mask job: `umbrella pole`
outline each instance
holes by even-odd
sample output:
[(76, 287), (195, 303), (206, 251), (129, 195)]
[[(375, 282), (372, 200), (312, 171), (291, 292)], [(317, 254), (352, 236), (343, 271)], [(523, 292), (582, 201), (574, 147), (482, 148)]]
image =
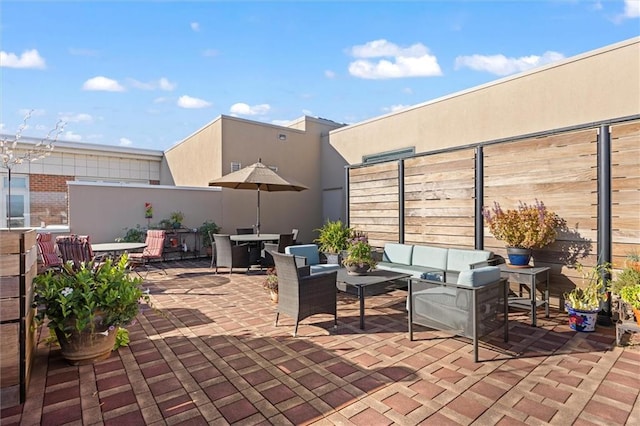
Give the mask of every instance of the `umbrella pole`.
[(258, 185), (257, 196), (257, 219), (256, 230), (258, 237), (260, 234), (260, 188)]

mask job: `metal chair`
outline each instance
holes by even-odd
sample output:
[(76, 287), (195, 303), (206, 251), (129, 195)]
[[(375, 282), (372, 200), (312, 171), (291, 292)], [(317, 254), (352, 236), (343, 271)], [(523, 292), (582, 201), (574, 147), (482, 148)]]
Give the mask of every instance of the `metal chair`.
[(163, 258), (163, 253), (166, 234), (166, 230), (147, 230), (147, 233), (145, 241), (146, 246), (142, 252), (138, 253), (131, 253), (128, 255), (131, 268), (140, 276), (143, 277), (136, 268), (143, 267), (148, 271), (150, 266), (156, 267), (158, 269), (166, 275), (168, 275), (162, 264)]
[(276, 327), (281, 312), (295, 319), (294, 338), (297, 334), (299, 321), (315, 314), (330, 314), (334, 316), (334, 328), (337, 328), (337, 290), (336, 285), (337, 271), (309, 275), (309, 268), (298, 268), (294, 256), (280, 253), (272, 252), (278, 279), (278, 304), (275, 322)]
[(217, 274), (219, 267), (229, 267), (229, 274), (233, 273), (233, 268), (246, 268), (248, 273), (250, 267), (249, 248), (249, 244), (242, 244), (236, 245), (231, 242), (230, 235), (226, 234), (213, 234), (213, 240), (215, 244), (215, 273)]
[(44, 269), (51, 269), (49, 268), (59, 269), (62, 265), (62, 261), (56, 250), (56, 245), (52, 234), (48, 232), (46, 233), (38, 233), (36, 237), (39, 255)]

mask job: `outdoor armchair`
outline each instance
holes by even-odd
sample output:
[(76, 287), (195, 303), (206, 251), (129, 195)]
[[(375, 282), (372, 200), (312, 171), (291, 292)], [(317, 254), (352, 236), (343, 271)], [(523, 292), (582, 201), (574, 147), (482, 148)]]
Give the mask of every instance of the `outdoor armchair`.
[(241, 244), (237, 245), (233, 244), (228, 234), (215, 234), (213, 235), (215, 246), (215, 271), (216, 275), (219, 267), (225, 267), (229, 268), (229, 274), (233, 273), (233, 268), (246, 268), (247, 272), (250, 270), (249, 244)]
[(276, 327), (280, 313), (286, 314), (295, 319), (294, 338), (297, 334), (299, 322), (303, 319), (316, 314), (329, 314), (334, 316), (334, 327), (337, 328), (337, 294), (336, 281), (337, 271), (309, 275), (308, 268), (298, 268), (294, 256), (276, 252), (272, 252), (278, 278), (278, 303), (275, 322)]
[[(507, 280), (501, 277), (499, 268), (495, 266), (489, 266), (460, 272), (456, 283), (447, 283), (432, 279), (411, 278), (409, 282), (409, 293), (407, 302), (409, 314), (409, 338), (413, 341), (413, 325), (419, 325), (438, 330), (450, 331), (455, 334), (472, 339), (474, 356), (474, 361), (478, 363), (478, 339), (502, 326), (504, 327), (504, 342), (508, 341), (508, 287)], [(426, 277), (432, 276), (427, 272)]]
[(94, 256), (91, 246), (90, 237), (87, 235), (74, 235), (60, 236), (56, 237), (56, 245), (61, 256), (63, 263), (72, 262), (74, 267), (75, 268), (79, 268), (81, 263), (88, 263), (92, 261), (100, 262), (103, 259), (104, 255)]

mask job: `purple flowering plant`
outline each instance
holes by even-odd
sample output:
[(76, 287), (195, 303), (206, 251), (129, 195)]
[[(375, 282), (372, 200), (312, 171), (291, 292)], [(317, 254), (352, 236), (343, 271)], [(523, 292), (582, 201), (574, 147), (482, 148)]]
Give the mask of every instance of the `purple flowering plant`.
[(357, 265), (362, 268), (366, 263), (373, 269), (377, 263), (372, 256), (371, 251), (372, 249), (369, 243), (366, 233), (359, 231), (353, 231), (348, 241), (347, 255), (343, 260), (343, 265), (348, 266)]

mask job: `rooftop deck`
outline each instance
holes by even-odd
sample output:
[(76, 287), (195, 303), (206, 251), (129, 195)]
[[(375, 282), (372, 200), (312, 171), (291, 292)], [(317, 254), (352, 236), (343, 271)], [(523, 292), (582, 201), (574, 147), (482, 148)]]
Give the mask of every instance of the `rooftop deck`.
[(165, 316), (148, 309), (130, 329), (131, 343), (95, 365), (72, 367), (65, 363), (56, 347), (49, 347), (42, 332), (26, 404), (2, 410), (0, 424), (47, 425), (107, 425), (306, 424), (329, 425), (506, 424), (592, 424), (611, 425), (640, 424), (640, 347), (614, 347), (615, 328), (598, 326), (595, 333), (577, 333), (569, 329), (566, 313), (552, 310), (551, 318), (538, 317), (538, 327), (531, 327), (525, 312), (510, 313), (510, 342), (502, 343), (500, 331), (481, 342), (480, 360), (488, 360), (474, 364), (471, 341), (432, 331), (419, 331), (417, 341), (408, 341), (404, 291), (400, 290), (366, 299), (366, 330), (359, 330), (357, 299), (340, 294), (338, 304), (338, 330), (333, 329), (330, 315), (317, 315), (302, 321), (297, 338), (292, 337), (293, 319), (281, 315), (279, 326), (274, 328), (275, 306), (260, 284), (264, 276), (256, 274), (213, 274), (206, 259), (167, 262), (168, 276), (152, 273), (148, 276), (154, 304)]

